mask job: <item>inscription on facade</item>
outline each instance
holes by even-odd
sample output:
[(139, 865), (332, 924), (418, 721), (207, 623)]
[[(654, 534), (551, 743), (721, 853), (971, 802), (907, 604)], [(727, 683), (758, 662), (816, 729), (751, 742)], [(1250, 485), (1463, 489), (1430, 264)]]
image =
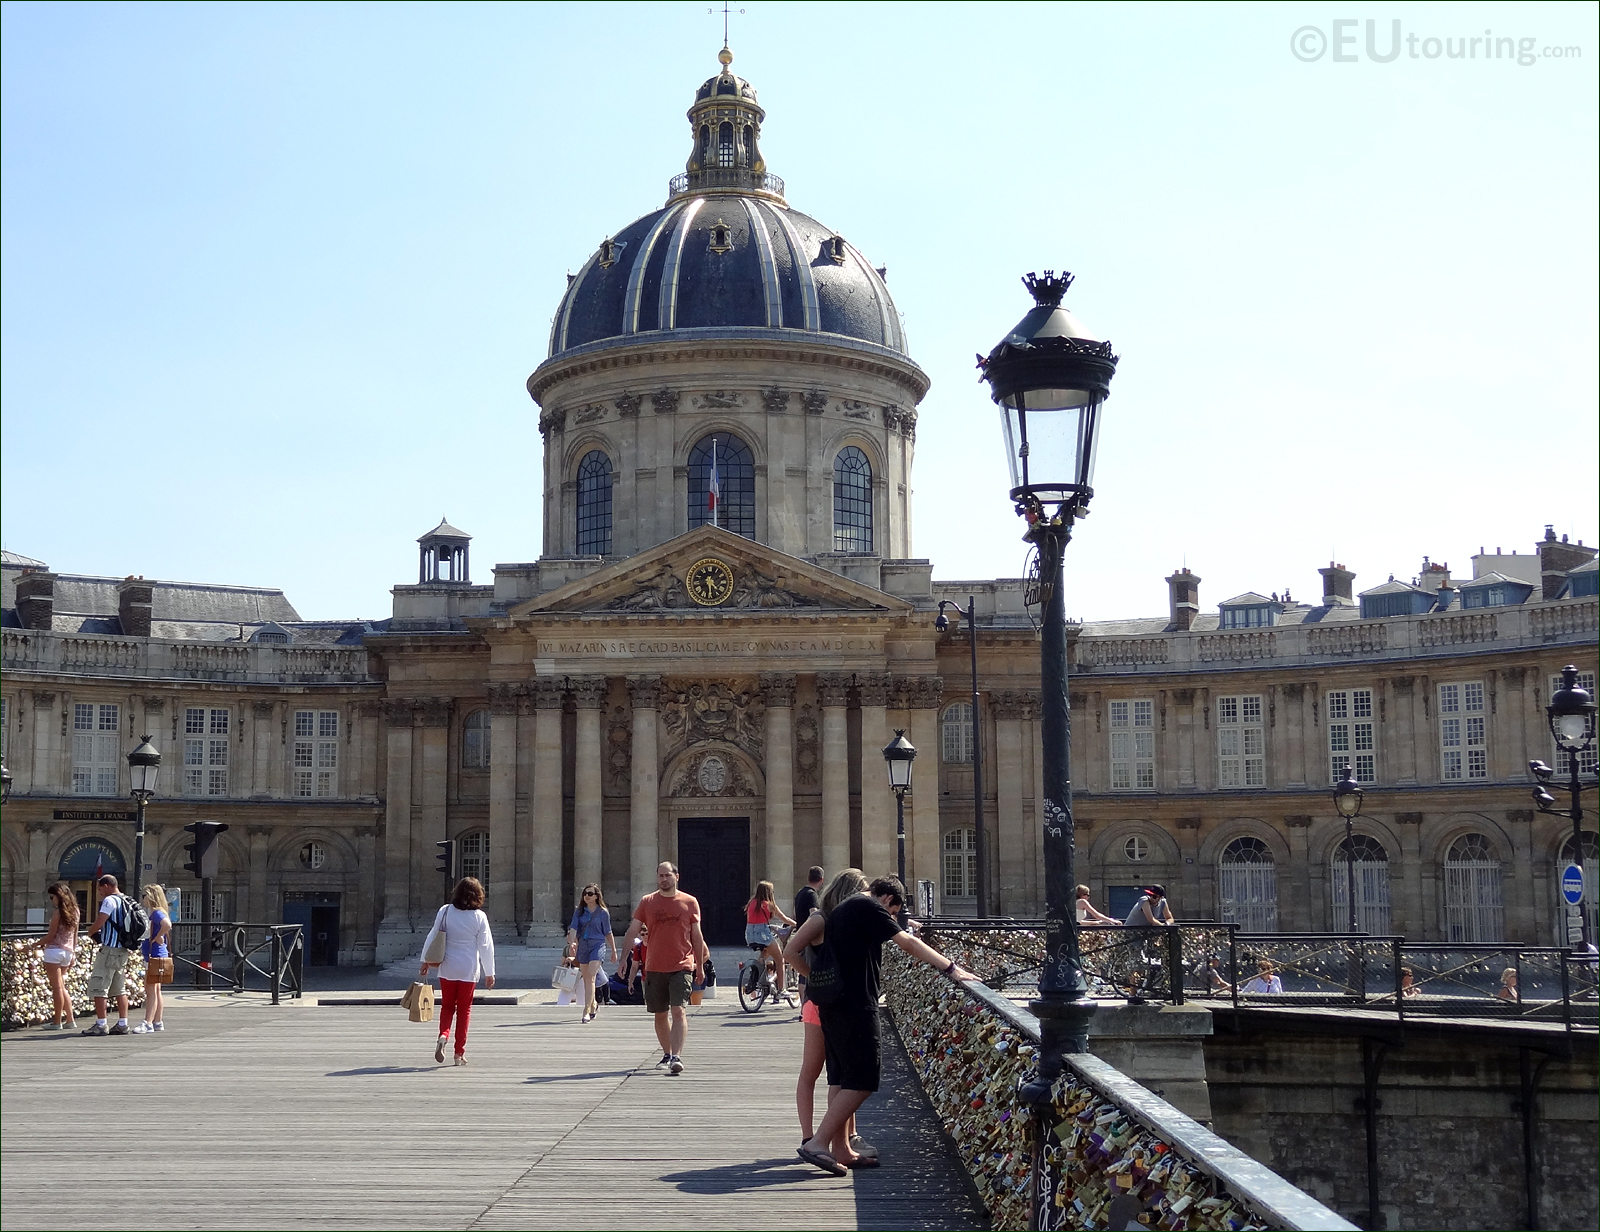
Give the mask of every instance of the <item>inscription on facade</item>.
[(539, 648), (541, 656), (575, 656), (609, 658), (626, 658), (671, 655), (718, 656), (754, 654), (799, 654), (880, 653), (882, 648), (880, 640), (862, 637), (805, 636), (782, 638), (721, 637), (702, 640), (649, 638), (584, 639), (541, 641)]

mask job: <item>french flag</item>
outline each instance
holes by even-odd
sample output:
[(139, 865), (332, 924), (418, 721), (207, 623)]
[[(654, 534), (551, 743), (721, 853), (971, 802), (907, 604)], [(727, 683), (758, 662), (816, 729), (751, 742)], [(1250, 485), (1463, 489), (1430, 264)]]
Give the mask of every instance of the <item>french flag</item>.
[(712, 525), (717, 526), (717, 511), (720, 498), (720, 483), (717, 460), (717, 440), (713, 436), (711, 466), (708, 483), (708, 509), (712, 517)]

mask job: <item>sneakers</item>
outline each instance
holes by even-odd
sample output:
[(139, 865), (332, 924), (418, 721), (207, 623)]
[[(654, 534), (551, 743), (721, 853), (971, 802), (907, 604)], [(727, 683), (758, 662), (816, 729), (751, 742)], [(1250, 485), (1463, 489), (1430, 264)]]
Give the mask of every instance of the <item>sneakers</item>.
[(667, 1069), (674, 1059), (671, 1053), (663, 1053), (662, 1057), (655, 1065), (655, 1069)]
[(125, 1035), (130, 1034), (130, 1027), (125, 1021), (121, 1021), (110, 1027), (107, 1033), (111, 1035)]
[(155, 1032), (155, 1028), (151, 1023), (145, 1022), (141, 1022), (131, 1028), (131, 1034), (147, 1034)]
[(435, 1052), (435, 1057), (436, 1063), (443, 1064), (445, 1061), (446, 1050), (448, 1043), (448, 1036), (440, 1035), (437, 1040)]
[(463, 1053), (454, 1054), (454, 1066), (463, 1066), (467, 1065), (467, 1059)]
[(63, 1029), (63, 1024), (52, 1022), (48, 1022), (41, 1025), (41, 1030), (51, 1031), (55, 1031)]
[(93, 1025), (81, 1031), (80, 1035), (87, 1036), (105, 1036), (111, 1033), (108, 1028), (103, 1022), (98, 1022)]
[(164, 1023), (160, 1021), (157, 1021), (150, 1025), (153, 1032), (160, 1032), (164, 1030)]
[(679, 1075), (684, 1071), (684, 1066), (680, 1057), (674, 1055), (670, 1057), (667, 1068), (668, 1074), (674, 1076)]

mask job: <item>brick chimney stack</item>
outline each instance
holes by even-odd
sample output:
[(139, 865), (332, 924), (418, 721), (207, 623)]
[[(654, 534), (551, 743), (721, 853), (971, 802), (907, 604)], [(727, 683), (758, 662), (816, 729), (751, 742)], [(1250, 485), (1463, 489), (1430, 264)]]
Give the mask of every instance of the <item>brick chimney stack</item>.
[(1184, 567), (1165, 579), (1169, 586), (1170, 598), (1170, 631), (1187, 631), (1191, 629), (1195, 618), (1199, 611), (1198, 594), (1199, 577)]
[(1347, 606), (1355, 606), (1353, 591), (1354, 572), (1346, 569), (1343, 565), (1330, 562), (1330, 566), (1317, 570), (1323, 579), (1323, 594), (1322, 603), (1324, 607)]
[(15, 581), (15, 593), (18, 616), (23, 628), (38, 631), (50, 631), (53, 626), (53, 588), (57, 575), (48, 571), (32, 570), (20, 574)]
[(1597, 548), (1583, 546), (1581, 539), (1576, 545), (1568, 543), (1566, 535), (1557, 540), (1552, 526), (1546, 524), (1544, 539), (1537, 545), (1540, 561), (1541, 595), (1543, 599), (1552, 599), (1558, 594), (1565, 583), (1568, 571), (1595, 558)]
[(118, 585), (118, 602), (121, 627), (124, 636), (151, 637), (153, 602), (153, 587), (142, 578), (130, 576)]

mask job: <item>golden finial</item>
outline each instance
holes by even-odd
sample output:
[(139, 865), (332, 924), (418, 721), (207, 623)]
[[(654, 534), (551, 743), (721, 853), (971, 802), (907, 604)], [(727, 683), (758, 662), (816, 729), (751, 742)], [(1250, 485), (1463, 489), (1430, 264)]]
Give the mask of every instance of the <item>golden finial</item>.
[(726, 71), (733, 59), (733, 54), (726, 43), (718, 55), (718, 59)]

